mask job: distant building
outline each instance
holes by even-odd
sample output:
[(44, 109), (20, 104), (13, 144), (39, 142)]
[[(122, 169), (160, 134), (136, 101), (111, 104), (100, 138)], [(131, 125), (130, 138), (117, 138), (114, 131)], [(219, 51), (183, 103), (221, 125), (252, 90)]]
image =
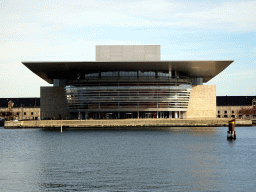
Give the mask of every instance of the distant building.
[(256, 105), (256, 96), (218, 96), (216, 97), (217, 109), (217, 115), (216, 113), (217, 118), (235, 118), (252, 119), (256, 119), (256, 115), (255, 111)]
[(0, 119), (9, 120), (39, 120), (40, 118), (40, 98), (0, 98)]
[(119, 119), (128, 118), (174, 118), (178, 119), (187, 118), (216, 118), (216, 85), (203, 85), (221, 72), (233, 62), (232, 60), (222, 61), (162, 61), (160, 58), (160, 45), (114, 45), (112, 46), (96, 46), (96, 61), (66, 62), (22, 62), (27, 68), (53, 86), (45, 87), (41, 87), (40, 91), (41, 105), (41, 119), (100, 119), (115, 118)]

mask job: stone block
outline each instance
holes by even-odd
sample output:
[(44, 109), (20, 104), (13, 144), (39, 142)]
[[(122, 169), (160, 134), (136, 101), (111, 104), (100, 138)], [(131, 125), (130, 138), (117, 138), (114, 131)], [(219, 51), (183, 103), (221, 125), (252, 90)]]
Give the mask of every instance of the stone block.
[(145, 54), (145, 61), (157, 61), (158, 59), (156, 54)]
[(188, 110), (186, 114), (187, 118), (206, 118), (204, 117), (211, 118), (215, 118), (216, 116), (216, 86), (214, 85), (196, 85), (198, 86), (193, 86), (191, 93), (190, 101), (189, 102), (189, 106)]

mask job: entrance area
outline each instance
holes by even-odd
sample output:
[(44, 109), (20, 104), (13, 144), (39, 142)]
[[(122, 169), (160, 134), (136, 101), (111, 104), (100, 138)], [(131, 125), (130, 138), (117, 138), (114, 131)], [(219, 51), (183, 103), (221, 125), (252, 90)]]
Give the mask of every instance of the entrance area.
[(135, 112), (131, 111), (131, 112), (88, 112), (83, 112), (71, 113), (71, 119), (115, 119), (123, 119), (140, 118), (138, 119), (145, 118), (160, 118), (164, 119), (168, 118), (172, 119), (180, 119), (185, 118), (185, 112), (173, 111), (159, 111), (161, 112), (151, 111)]

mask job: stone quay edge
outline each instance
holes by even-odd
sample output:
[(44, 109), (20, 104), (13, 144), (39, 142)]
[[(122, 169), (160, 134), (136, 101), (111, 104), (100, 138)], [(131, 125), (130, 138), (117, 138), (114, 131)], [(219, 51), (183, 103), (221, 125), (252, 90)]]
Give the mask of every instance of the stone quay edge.
[[(113, 119), (91, 120), (42, 120), (20, 121), (5, 121), (4, 128), (8, 129), (17, 128), (52, 128), (56, 127), (56, 128), (60, 127), (77, 128), (89, 128), (120, 127), (176, 127), (213, 127), (228, 126), (228, 122), (232, 119), (221, 119), (216, 119), (160, 119)], [(235, 124), (237, 126), (252, 126), (252, 120), (236, 119)]]

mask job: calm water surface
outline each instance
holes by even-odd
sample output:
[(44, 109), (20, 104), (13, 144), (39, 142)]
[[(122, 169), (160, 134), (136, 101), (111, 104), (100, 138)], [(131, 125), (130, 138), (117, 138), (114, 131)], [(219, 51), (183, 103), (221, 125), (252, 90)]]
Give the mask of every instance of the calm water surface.
[(228, 127), (212, 128), (171, 128), (153, 129), (148, 131), (138, 130), (115, 130), (101, 131), (67, 130), (63, 132), (38, 129), (20, 129), (8, 130), (0, 127), (0, 191), (199, 191), (256, 191), (256, 127), (236, 127), (237, 139), (233, 142), (226, 139)]

